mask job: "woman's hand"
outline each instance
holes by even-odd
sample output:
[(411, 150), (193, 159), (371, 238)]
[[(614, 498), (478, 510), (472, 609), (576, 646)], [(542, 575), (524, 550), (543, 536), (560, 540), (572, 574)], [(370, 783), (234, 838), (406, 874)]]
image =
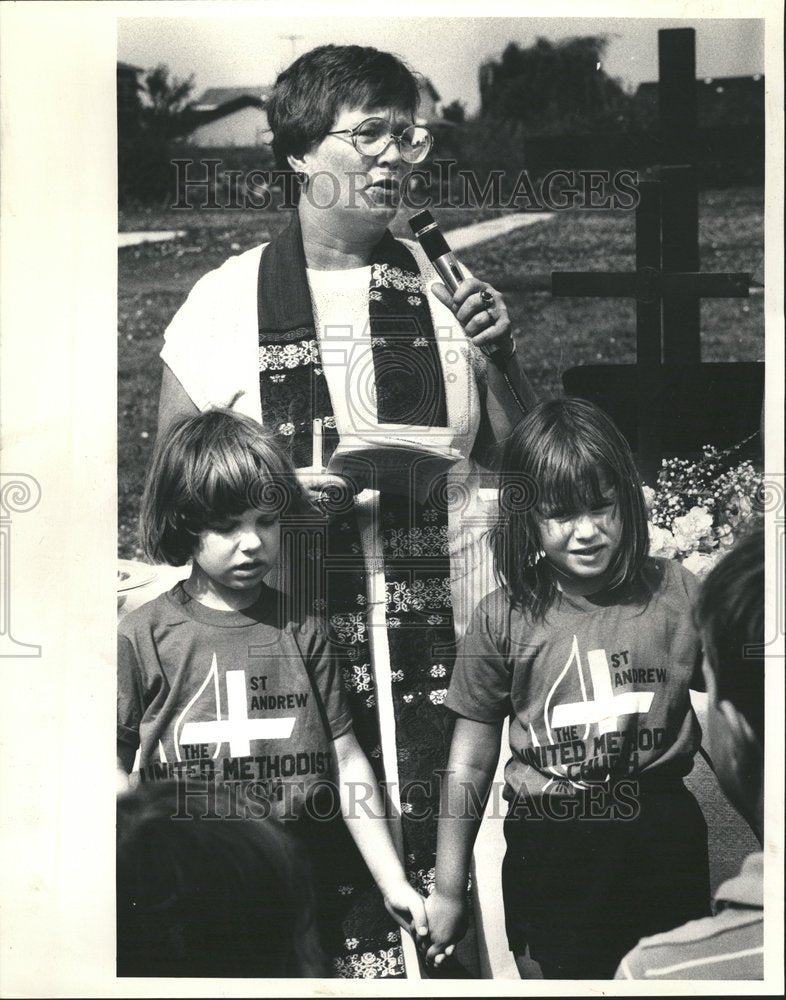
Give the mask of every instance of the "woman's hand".
[(402, 878), (391, 885), (385, 885), (383, 889), (383, 895), (386, 908), (395, 921), (404, 929), (411, 933), (423, 949), (428, 943), (428, 925), (424, 898)]
[(452, 295), (444, 284), (436, 282), (431, 285), (431, 290), (438, 299), (453, 312), (466, 333), (479, 348), (493, 344), (506, 352), (513, 347), (511, 325), (504, 299), (500, 293), (487, 284), (474, 277), (469, 277), (462, 281)]
[(312, 467), (303, 467), (295, 470), (298, 480), (312, 503), (319, 505), (326, 499), (337, 501), (346, 497), (351, 493), (351, 488), (343, 477), (328, 473), (323, 470)]
[(426, 911), (429, 933), (429, 940), (421, 944), (421, 949), (425, 951), (426, 961), (436, 966), (440, 965), (444, 958), (452, 954), (456, 944), (465, 936), (468, 924), (467, 906), (466, 897), (456, 898), (444, 895), (435, 889), (426, 901)]

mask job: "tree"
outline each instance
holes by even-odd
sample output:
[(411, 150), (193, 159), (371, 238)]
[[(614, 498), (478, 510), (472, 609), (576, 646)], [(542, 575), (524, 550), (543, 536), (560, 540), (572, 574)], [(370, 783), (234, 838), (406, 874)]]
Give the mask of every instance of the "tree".
[(118, 184), (120, 201), (124, 203), (130, 200), (163, 201), (171, 195), (173, 184), (170, 143), (173, 137), (183, 132), (191, 104), (189, 99), (194, 87), (193, 75), (184, 80), (171, 76), (167, 65), (160, 64), (145, 74), (140, 90), (140, 101), (137, 108), (130, 112), (118, 113)]
[(466, 119), (466, 105), (461, 101), (457, 99), (444, 107), (442, 112), (442, 116), (444, 120), (458, 124), (464, 123)]
[(585, 130), (613, 127), (617, 128), (629, 118), (632, 98), (626, 94), (620, 82), (609, 77), (601, 67), (607, 39), (601, 36), (588, 36), (569, 39), (554, 43), (539, 37), (531, 47), (523, 48), (512, 42), (505, 48), (499, 61), (490, 61), (481, 68), (481, 113), (485, 116), (521, 122), (530, 132), (556, 132), (578, 128)]
[(142, 91), (144, 106), (143, 119), (151, 129), (169, 136), (176, 134), (185, 114), (191, 106), (189, 99), (194, 87), (194, 74), (183, 80), (173, 76), (170, 80), (170, 71), (166, 65), (160, 64), (145, 75)]

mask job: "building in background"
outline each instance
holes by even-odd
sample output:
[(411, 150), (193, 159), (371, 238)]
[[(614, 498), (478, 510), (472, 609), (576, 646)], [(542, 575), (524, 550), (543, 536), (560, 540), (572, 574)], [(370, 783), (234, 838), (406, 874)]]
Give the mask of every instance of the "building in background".
[[(184, 120), (189, 130), (181, 136), (180, 141), (189, 146), (201, 148), (256, 147), (268, 145), (271, 139), (265, 106), (272, 89), (271, 85), (209, 88), (190, 107)], [(441, 105), (440, 96), (428, 78), (420, 77), (420, 103), (417, 120), (422, 123), (432, 122), (441, 118)], [(120, 78), (120, 64), (118, 64), (118, 81)]]
[(190, 146), (201, 148), (234, 147), (257, 147), (269, 144), (270, 134), (265, 105), (272, 88), (267, 85), (266, 86), (208, 88), (191, 106), (188, 115), (189, 131), (181, 140)]

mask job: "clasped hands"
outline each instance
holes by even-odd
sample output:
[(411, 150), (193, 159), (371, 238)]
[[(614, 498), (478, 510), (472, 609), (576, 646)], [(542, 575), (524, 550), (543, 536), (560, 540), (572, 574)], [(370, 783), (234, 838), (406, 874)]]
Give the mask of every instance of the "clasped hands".
[(383, 892), (387, 910), (400, 926), (411, 934), (427, 965), (438, 968), (446, 958), (452, 955), (456, 945), (466, 935), (468, 920), (466, 897), (454, 898), (444, 895), (435, 889), (428, 898), (423, 898), (406, 883), (399, 887), (394, 887)]

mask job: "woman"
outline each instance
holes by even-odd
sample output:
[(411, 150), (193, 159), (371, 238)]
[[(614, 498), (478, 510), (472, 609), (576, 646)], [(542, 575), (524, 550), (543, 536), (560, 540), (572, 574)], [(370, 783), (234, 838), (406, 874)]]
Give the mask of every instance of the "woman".
[[(512, 382), (526, 406), (534, 399), (513, 351), (510, 322), (501, 294), (470, 276), (450, 295), (417, 245), (392, 238), (387, 229), (397, 212), (409, 169), (429, 153), (431, 134), (414, 123), (419, 89), (413, 73), (395, 56), (371, 48), (325, 45), (306, 53), (279, 76), (267, 108), (278, 165), (298, 173), (302, 186), (290, 226), (270, 243), (234, 257), (198, 282), (166, 331), (159, 429), (176, 416), (227, 403), (276, 429), (316, 499), (343, 481), (321, 472), (339, 443), (376, 444), (381, 451), (427, 448), (447, 470), (427, 498), (374, 479), (331, 518), (326, 533), (325, 598), (360, 741), (382, 778), (399, 786), (390, 790), (394, 812), (401, 814), (402, 847), (412, 884), (426, 892), (433, 878), (437, 800), (434, 772), (444, 765), (450, 738), (448, 715), (439, 708), (449, 682), (457, 617), (479, 596), (457, 594), (458, 579), (471, 573), (462, 526), (473, 509), (472, 452), (482, 424), (486, 450), (506, 437), (522, 413), (508, 386)], [(383, 909), (366, 872), (336, 846), (325, 868), (336, 884), (325, 889), (334, 906), (334, 970), (340, 976), (396, 976), (405, 974), (399, 934)], [(489, 366), (477, 348), (494, 343), (501, 361)]]

